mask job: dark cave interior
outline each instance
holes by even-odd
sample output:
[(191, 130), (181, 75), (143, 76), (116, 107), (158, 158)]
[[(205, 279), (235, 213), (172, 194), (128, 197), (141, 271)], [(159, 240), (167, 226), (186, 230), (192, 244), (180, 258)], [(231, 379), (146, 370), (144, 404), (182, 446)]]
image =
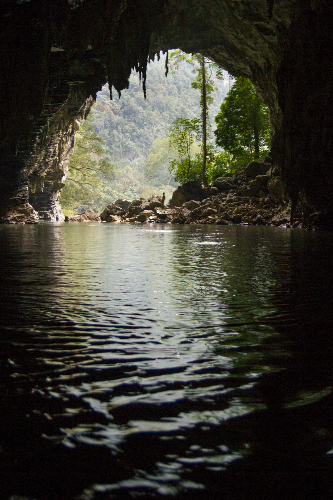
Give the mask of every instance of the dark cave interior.
[(0, 219), (7, 222), (13, 213), (18, 213), (27, 221), (37, 218), (34, 209), (57, 216), (60, 209), (57, 202), (80, 120), (88, 114), (96, 93), (106, 81), (118, 92), (127, 87), (130, 73), (133, 67), (141, 74), (144, 88), (147, 60), (162, 51), (180, 47), (183, 51), (204, 53), (233, 75), (249, 77), (269, 107), (273, 127), (272, 156), (275, 164), (281, 167), (287, 190), (292, 201), (301, 204), (303, 212), (320, 213), (321, 227), (331, 229), (333, 217), (333, 172), (332, 165), (333, 131), (331, 104), (333, 89), (333, 33), (331, 27), (333, 4), (328, 0), (244, 0), (240, 1), (230, 0), (85, 0), (79, 2), (33, 0), (2, 2), (0, 9), (1, 29), (1, 63), (0, 77), (2, 89), (1, 110)]

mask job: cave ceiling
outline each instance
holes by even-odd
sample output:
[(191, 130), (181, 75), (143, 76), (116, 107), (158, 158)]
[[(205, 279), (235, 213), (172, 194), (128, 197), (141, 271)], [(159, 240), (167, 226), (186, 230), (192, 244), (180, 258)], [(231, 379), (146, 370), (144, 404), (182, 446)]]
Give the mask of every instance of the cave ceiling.
[(10, 1), (0, 3), (1, 40), (0, 80), (1, 84), (0, 171), (2, 212), (11, 204), (21, 205), (26, 202), (29, 178), (44, 176), (43, 185), (53, 186), (53, 191), (59, 191), (79, 120), (87, 114), (96, 93), (106, 81), (117, 93), (127, 87), (129, 76), (133, 67), (141, 74), (144, 92), (147, 60), (168, 49), (179, 48), (187, 52), (202, 52), (235, 76), (243, 75), (250, 78), (269, 107), (275, 134), (272, 145), (273, 160), (281, 166), (290, 195), (294, 200), (302, 198), (320, 210), (333, 210), (333, 173), (331, 156), (333, 128), (331, 112), (333, 44), (332, 33), (333, 6), (331, 0), (94, 0), (50, 2), (46, 0)]

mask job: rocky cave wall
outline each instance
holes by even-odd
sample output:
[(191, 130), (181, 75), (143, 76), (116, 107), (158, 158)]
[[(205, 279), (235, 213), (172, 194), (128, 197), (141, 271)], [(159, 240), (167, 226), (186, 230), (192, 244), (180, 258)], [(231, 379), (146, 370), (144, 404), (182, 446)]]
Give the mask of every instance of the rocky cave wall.
[(333, 226), (333, 178), (332, 159), (333, 133), (331, 108), (333, 84), (333, 34), (331, 27), (333, 16), (332, 0), (84, 0), (80, 2), (36, 0), (2, 2), (0, 9), (1, 37), (0, 80), (1, 84), (0, 159), (0, 216), (3, 221), (33, 220), (37, 218), (34, 208), (44, 217), (61, 217), (57, 201), (67, 168), (68, 157), (73, 147), (75, 131), (80, 121), (88, 112), (96, 93), (107, 80), (118, 92), (127, 87), (130, 71), (134, 67), (142, 76), (144, 88), (147, 57), (172, 48), (180, 48), (185, 51), (205, 53), (235, 76), (242, 75), (250, 78), (270, 108), (271, 118), (275, 133), (272, 145), (272, 153), (275, 163), (281, 167), (289, 194), (294, 203), (301, 203), (305, 214), (320, 212), (323, 226)]

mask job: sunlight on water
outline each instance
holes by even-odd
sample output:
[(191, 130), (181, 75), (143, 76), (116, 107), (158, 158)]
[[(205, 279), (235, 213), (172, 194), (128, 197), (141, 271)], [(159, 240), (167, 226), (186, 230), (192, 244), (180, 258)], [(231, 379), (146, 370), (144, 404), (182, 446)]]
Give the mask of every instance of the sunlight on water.
[[(219, 493), (221, 486), (230, 492), (226, 498), (243, 498), (247, 475), (269, 466), (274, 480), (279, 477), (281, 467), (294, 467), (292, 459), (284, 466), (285, 447), (292, 447), (290, 440), (291, 427), (297, 438), (297, 454), (316, 458), (332, 449), (333, 428), (322, 416), (322, 407), (331, 408), (331, 356), (332, 304), (329, 298), (332, 282), (332, 235), (268, 227), (81, 224), (58, 223), (33, 226), (0, 226), (0, 255), (2, 263), (1, 316), (1, 392), (8, 405), (2, 410), (1, 461), (5, 496), (24, 495), (28, 498), (105, 498), (164, 497), (201, 498)], [(254, 498), (271, 498), (265, 489)], [(306, 432), (298, 423), (311, 420)], [(245, 477), (243, 485), (237, 479), (239, 474)], [(57, 486), (50, 490), (50, 481)]]

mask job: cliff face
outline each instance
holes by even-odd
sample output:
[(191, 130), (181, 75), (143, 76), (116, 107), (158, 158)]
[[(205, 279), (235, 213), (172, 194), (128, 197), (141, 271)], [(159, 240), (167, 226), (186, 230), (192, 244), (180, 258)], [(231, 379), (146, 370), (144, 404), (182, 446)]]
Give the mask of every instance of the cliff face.
[(73, 150), (75, 142), (75, 134), (80, 126), (80, 120), (86, 117), (94, 101), (92, 97), (86, 98), (86, 94), (82, 90), (79, 85), (72, 85), (68, 96), (60, 108), (47, 121), (38, 131), (33, 148), (33, 152), (26, 161), (26, 168), (28, 175), (29, 202), (38, 214), (39, 218), (50, 220), (63, 220), (63, 216), (59, 205), (58, 200), (68, 169), (69, 157)]
[(272, 122), (275, 133), (272, 146), (274, 161), (281, 166), (287, 189), (294, 203), (301, 202), (306, 212), (320, 211), (323, 225), (329, 226), (333, 218), (332, 117), (330, 112), (333, 84), (333, 34), (331, 28), (333, 6), (330, 0), (86, 0), (79, 2), (32, 0), (28, 2), (7, 1), (0, 6), (1, 37), (0, 80), (1, 84), (0, 167), (0, 215), (3, 220), (16, 220), (12, 213), (23, 213), (33, 221), (36, 217), (33, 207), (45, 218), (62, 217), (56, 202), (64, 179), (69, 155), (80, 119), (87, 114), (97, 91), (107, 80), (118, 92), (126, 87), (131, 69), (135, 68), (141, 73), (144, 87), (147, 56), (152, 57), (161, 50), (180, 47), (183, 51), (204, 53), (233, 74), (247, 76), (252, 80), (270, 108)]

